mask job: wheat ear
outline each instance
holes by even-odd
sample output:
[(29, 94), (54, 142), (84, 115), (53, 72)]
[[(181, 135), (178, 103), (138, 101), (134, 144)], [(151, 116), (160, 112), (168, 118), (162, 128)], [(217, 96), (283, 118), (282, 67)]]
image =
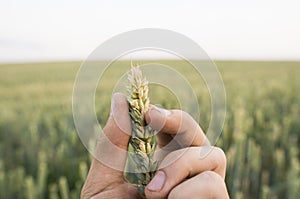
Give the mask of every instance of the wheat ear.
[(157, 162), (153, 158), (157, 143), (156, 140), (156, 131), (146, 124), (144, 115), (148, 110), (150, 101), (148, 95), (148, 81), (142, 77), (142, 73), (139, 66), (135, 66), (131, 65), (131, 70), (128, 76), (129, 81), (129, 85), (128, 89), (129, 93), (128, 99), (129, 105), (129, 112), (131, 120), (132, 134), (129, 143), (132, 148), (133, 155), (130, 156), (132, 160), (132, 166), (134, 166), (134, 171), (135, 171), (132, 175), (135, 177), (138, 189), (141, 194), (144, 195), (144, 190), (146, 185), (150, 182), (154, 175), (157, 168)]

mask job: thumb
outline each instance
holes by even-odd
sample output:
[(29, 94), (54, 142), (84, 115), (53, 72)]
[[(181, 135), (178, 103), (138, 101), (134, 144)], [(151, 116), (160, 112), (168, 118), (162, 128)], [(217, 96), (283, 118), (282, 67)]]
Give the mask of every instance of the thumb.
[(128, 112), (128, 104), (126, 98), (123, 94), (115, 93), (112, 98), (111, 114), (103, 130), (99, 137), (94, 155), (94, 160), (93, 160), (86, 180), (82, 190), (82, 198), (90, 198), (94, 195), (101, 192), (108, 186), (117, 182), (124, 180), (123, 175), (123, 171), (125, 166), (127, 154), (127, 147), (130, 136), (130, 120)]
[(111, 113), (109, 118), (104, 128), (103, 129), (103, 133), (101, 133), (98, 140), (95, 154), (95, 158), (103, 164), (112, 169), (120, 171), (124, 171), (125, 163), (126, 163), (127, 151), (128, 144), (130, 137), (131, 132), (130, 117), (128, 112), (129, 108), (128, 103), (126, 98), (123, 94), (119, 93), (115, 93), (112, 98), (111, 109)]
[(120, 93), (116, 93), (112, 95), (111, 111), (110, 116), (103, 130), (104, 134), (109, 140), (111, 142), (116, 146), (121, 148), (122, 149), (127, 150), (129, 139), (131, 135), (131, 128), (129, 112), (129, 106), (127, 101), (126, 96)]

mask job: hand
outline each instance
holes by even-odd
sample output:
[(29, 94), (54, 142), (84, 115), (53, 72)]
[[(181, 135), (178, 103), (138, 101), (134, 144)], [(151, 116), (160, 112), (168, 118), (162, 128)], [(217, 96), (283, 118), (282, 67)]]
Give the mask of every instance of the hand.
[[(158, 148), (162, 149), (159, 158), (163, 159), (155, 176), (147, 186), (145, 192), (147, 198), (229, 198), (224, 181), (226, 166), (226, 158), (223, 151), (218, 148), (209, 146), (209, 142), (199, 126), (187, 113), (177, 110), (164, 110), (151, 106), (146, 115), (146, 119), (149, 125), (153, 128), (159, 130), (158, 137)], [(81, 195), (81, 199), (92, 198), (140, 198), (136, 186), (129, 183), (124, 179), (123, 171), (115, 168), (124, 168), (126, 161), (126, 152), (131, 133), (130, 120), (128, 112), (129, 107), (125, 96), (118, 93), (113, 95), (112, 103), (111, 114), (103, 130), (103, 134), (100, 135), (99, 142), (97, 146), (103, 158), (109, 160), (114, 164), (113, 168), (107, 166), (95, 158), (92, 163), (85, 183), (82, 190)], [(108, 145), (108, 140), (122, 150), (115, 150)], [(202, 158), (201, 154), (208, 154)]]

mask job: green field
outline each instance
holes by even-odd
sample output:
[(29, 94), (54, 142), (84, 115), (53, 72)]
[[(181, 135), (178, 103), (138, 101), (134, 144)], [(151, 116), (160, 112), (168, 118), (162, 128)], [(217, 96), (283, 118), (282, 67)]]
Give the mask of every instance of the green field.
[[(78, 198), (80, 191), (88, 170), (91, 157), (80, 141), (75, 129), (72, 114), (72, 91), (76, 75), (81, 63), (76, 62), (66, 63), (45, 63), (0, 65), (0, 198), (24, 198), (28, 199), (39, 198)], [(216, 144), (225, 151), (227, 158), (227, 171), (226, 182), (231, 198), (273, 198), (289, 198), (293, 199), (300, 198), (300, 62), (242, 62), (218, 61), (216, 63), (222, 75), (226, 90), (227, 98), (227, 113), (223, 133)], [(107, 72), (105, 78), (101, 79), (96, 95), (96, 109), (99, 123), (104, 125), (109, 113), (109, 108), (111, 93), (121, 73), (129, 68), (131, 62), (123, 61), (115, 62)], [(180, 61), (161, 61), (163, 63), (173, 67), (184, 75), (195, 89), (201, 112), (200, 124), (205, 131), (208, 127), (210, 115), (210, 98), (205, 85), (186, 64)], [(152, 85), (150, 96), (152, 103), (161, 105), (167, 108), (178, 108), (179, 104), (174, 95), (164, 88)]]

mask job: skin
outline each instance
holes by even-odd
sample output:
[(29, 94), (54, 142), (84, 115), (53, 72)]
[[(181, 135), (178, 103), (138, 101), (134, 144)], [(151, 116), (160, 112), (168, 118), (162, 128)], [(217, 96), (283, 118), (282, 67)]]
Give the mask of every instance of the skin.
[[(169, 199), (190, 198), (229, 198), (224, 180), (226, 168), (226, 158), (224, 152), (219, 148), (210, 146), (209, 142), (200, 127), (189, 114), (179, 110), (164, 110), (151, 106), (149, 111), (146, 114), (146, 122), (153, 128), (159, 131), (158, 136), (158, 147), (162, 148), (167, 146), (167, 150), (163, 150), (157, 157), (161, 162), (158, 170), (154, 178), (147, 186), (145, 190), (146, 198), (152, 199), (171, 198)], [(81, 193), (81, 198), (86, 199), (91, 198), (95, 199), (102, 198), (141, 198), (135, 186), (127, 182), (124, 178), (122, 171), (108, 167), (95, 158), (92, 162), (89, 172)], [(128, 112), (128, 104), (126, 98), (123, 94), (117, 93), (113, 95), (112, 101), (111, 114), (103, 130), (103, 135), (99, 139), (99, 151), (102, 151), (102, 155), (109, 160), (113, 157), (115, 165), (124, 168), (126, 161), (126, 153), (117, 151), (109, 148), (108, 141), (103, 137), (104, 135), (117, 147), (126, 151), (130, 137), (130, 120)], [(168, 145), (173, 139), (173, 144)]]

